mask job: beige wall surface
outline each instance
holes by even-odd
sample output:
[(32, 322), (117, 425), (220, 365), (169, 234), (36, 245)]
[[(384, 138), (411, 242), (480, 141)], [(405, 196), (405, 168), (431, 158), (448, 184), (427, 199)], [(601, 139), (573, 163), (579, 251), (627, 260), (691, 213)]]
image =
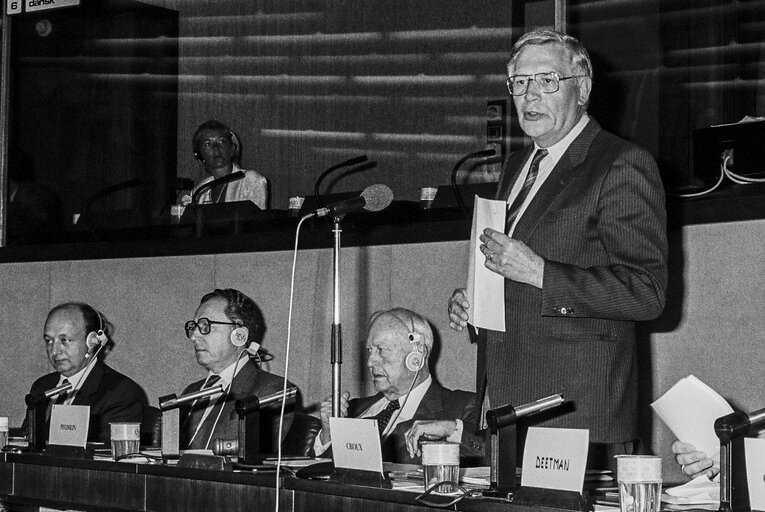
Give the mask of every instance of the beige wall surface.
[[(292, 251), (277, 252), (135, 259), (0, 264), (0, 326), (5, 338), (0, 347), (2, 362), (0, 414), (10, 416), (11, 425), (20, 425), (24, 413), (23, 398), (34, 378), (49, 370), (41, 335), (47, 310), (59, 302), (73, 300), (87, 301), (104, 312), (116, 327), (116, 346), (106, 362), (140, 382), (155, 406), (159, 396), (180, 392), (184, 386), (204, 375), (182, 330), (183, 322), (191, 318), (201, 296), (216, 287), (235, 287), (252, 296), (262, 309), (268, 326), (263, 344), (275, 357), (265, 368), (283, 375), (285, 366)], [(765, 363), (765, 316), (762, 311), (765, 270), (763, 247), (765, 220), (686, 227), (671, 234), (671, 274), (667, 308), (660, 320), (640, 326), (646, 341), (641, 345), (644, 429), (654, 451), (668, 458), (672, 434), (651, 413), (648, 404), (687, 374), (695, 374), (744, 411), (765, 407), (765, 381), (760, 377)], [(364, 368), (364, 342), (366, 318), (373, 311), (398, 305), (415, 309), (430, 319), (441, 342), (435, 373), (446, 387), (474, 390), (475, 347), (469, 344), (465, 335), (452, 332), (447, 325), (446, 301), (452, 290), (464, 282), (468, 241), (341, 249), (343, 354), (342, 387), (357, 396), (372, 390)], [(301, 388), (306, 406), (315, 406), (331, 391), (330, 330), (332, 319), (332, 250), (306, 250), (298, 252), (288, 377)], [(668, 464), (668, 476), (679, 477)]]

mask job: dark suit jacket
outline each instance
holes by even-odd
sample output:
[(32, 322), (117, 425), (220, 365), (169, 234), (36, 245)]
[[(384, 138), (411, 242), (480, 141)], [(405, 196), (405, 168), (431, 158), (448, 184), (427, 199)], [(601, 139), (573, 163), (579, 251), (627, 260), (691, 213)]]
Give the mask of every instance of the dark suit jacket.
[[(414, 464), (420, 464), (419, 459), (413, 459), (409, 456), (406, 446), (404, 435), (416, 420), (426, 420), (461, 419), (464, 425), (460, 451), (462, 460), (469, 459), (475, 462), (480, 462), (484, 454), (484, 442), (482, 437), (473, 435), (474, 427), (477, 421), (478, 410), (475, 393), (458, 390), (450, 390), (433, 381), (424, 396), (412, 419), (399, 423), (383, 444), (382, 448), (384, 461)], [(358, 417), (373, 404), (383, 397), (382, 392), (372, 396), (350, 400), (348, 417)]]
[[(553, 417), (544, 425), (573, 428), (589, 428), (592, 443), (612, 443), (630, 441), (636, 437), (637, 370), (636, 365), (635, 322), (657, 317), (664, 307), (667, 276), (666, 214), (663, 189), (656, 163), (648, 152), (605, 131), (591, 118), (581, 134), (573, 141), (520, 218), (513, 235), (545, 259), (543, 289), (505, 279), (506, 333), (489, 331), (479, 342), (477, 388), (481, 397), (487, 381), (492, 407), (523, 404), (558, 392), (570, 403), (539, 418)], [(533, 148), (511, 154), (500, 180), (496, 199), (506, 200), (522, 166), (531, 155)]]
[[(216, 425), (215, 420), (218, 413), (214, 409), (204, 423), (190, 447), (189, 442), (195, 431), (204, 411), (204, 407), (196, 407), (192, 411), (187, 407), (181, 408), (180, 415), (182, 424), (180, 446), (184, 448), (204, 449), (209, 437), (211, 440), (208, 448), (212, 450), (214, 439), (236, 439), (238, 435), (238, 416), (235, 410), (235, 400), (252, 396), (262, 397), (283, 390), (283, 378), (261, 370), (252, 359), (248, 360), (234, 378), (229, 394), (220, 396), (220, 400), (226, 399), (222, 413)], [(275, 454), (278, 448), (277, 440), (280, 405), (274, 404), (260, 411), (260, 453)], [(294, 414), (294, 401), (287, 404), (284, 420), (282, 441), (291, 426)], [(204, 379), (190, 385), (183, 391), (183, 395), (200, 390), (205, 381)], [(214, 433), (210, 438), (210, 432), (215, 424)], [(295, 386), (291, 382), (288, 386)]]
[[(94, 365), (90, 373), (81, 386), (71, 405), (90, 405), (90, 419), (88, 440), (110, 444), (110, 422), (143, 422), (143, 408), (147, 403), (146, 395), (141, 387), (128, 377), (114, 370), (99, 360)], [(59, 380), (59, 375), (56, 371), (37, 379), (33, 384), (30, 391), (33, 394), (41, 394), (57, 385)], [(21, 428), (26, 431), (26, 419)], [(46, 427), (46, 439), (48, 430)]]

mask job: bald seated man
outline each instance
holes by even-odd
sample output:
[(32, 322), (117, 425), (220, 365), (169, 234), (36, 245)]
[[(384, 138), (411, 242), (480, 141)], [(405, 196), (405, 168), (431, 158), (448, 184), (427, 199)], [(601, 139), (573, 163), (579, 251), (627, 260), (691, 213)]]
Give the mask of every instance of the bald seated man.
[[(484, 454), (484, 440), (468, 431), (476, 422), (478, 412), (474, 393), (444, 388), (431, 378), (429, 365), (433, 347), (433, 333), (427, 321), (415, 312), (402, 308), (395, 308), (376, 313), (371, 317), (366, 345), (368, 370), (378, 394), (351, 400), (348, 392), (342, 394), (340, 408), (342, 417), (378, 419), (378, 426), (381, 430), (384, 461), (403, 463), (419, 463), (421, 455), (420, 445), (422, 441), (446, 440), (461, 443), (461, 457), (466, 461), (480, 462)], [(329, 457), (331, 440), (329, 420), (332, 414), (332, 403), (330, 397), (321, 404), (322, 430), (317, 437), (314, 448), (317, 457)]]
[[(30, 394), (41, 395), (46, 391), (68, 382), (73, 386), (69, 391), (52, 396), (49, 404), (86, 405), (90, 407), (90, 418), (88, 441), (110, 443), (110, 422), (143, 422), (143, 408), (147, 403), (146, 393), (135, 381), (104, 364), (103, 358), (113, 344), (110, 338), (112, 326), (101, 313), (88, 304), (76, 302), (69, 302), (58, 305), (49, 312), (44, 328), (44, 340), (48, 358), (55, 371), (36, 380), (32, 385)], [(27, 431), (26, 419), (21, 430)], [(49, 429), (46, 424), (45, 436), (47, 440)]]

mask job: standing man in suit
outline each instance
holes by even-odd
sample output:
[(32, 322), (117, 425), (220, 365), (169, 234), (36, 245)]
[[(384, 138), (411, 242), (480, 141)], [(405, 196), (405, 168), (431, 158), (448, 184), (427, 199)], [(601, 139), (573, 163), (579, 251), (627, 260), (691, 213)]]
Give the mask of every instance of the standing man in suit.
[[(236, 289), (217, 289), (203, 296), (192, 320), (185, 323), (186, 336), (192, 341), (198, 364), (208, 371), (206, 378), (191, 384), (183, 391), (183, 395), (220, 384), (224, 390), (223, 394), (211, 399), (200, 399), (181, 409), (181, 447), (195, 449), (213, 449), (214, 439), (236, 439), (238, 434), (238, 416), (235, 410), (235, 400), (256, 396), (261, 397), (283, 391), (283, 378), (260, 369), (259, 342), (264, 334), (264, 323), (261, 311), (251, 298)], [(260, 452), (265, 453), (276, 453), (278, 449), (278, 440), (280, 405), (275, 405), (257, 412), (260, 416)], [(294, 408), (294, 401), (287, 406), (282, 428), (282, 442), (291, 425)], [(295, 387), (290, 382), (287, 387)]]
[[(147, 403), (146, 393), (132, 379), (112, 369), (103, 362), (103, 356), (112, 343), (109, 338), (113, 326), (96, 310), (86, 303), (71, 302), (58, 305), (49, 312), (44, 329), (44, 339), (49, 360), (56, 371), (37, 379), (32, 385), (30, 394), (41, 397), (46, 391), (68, 383), (72, 386), (68, 391), (51, 397), (50, 404), (79, 405), (90, 405), (90, 418), (88, 441), (110, 443), (110, 422), (141, 422), (143, 418), (143, 408)], [(21, 429), (27, 431), (26, 419)], [(48, 427), (44, 435), (47, 439)]]
[[(402, 463), (419, 463), (421, 440), (445, 440), (462, 443), (461, 457), (480, 459), (483, 455), (483, 441), (467, 431), (477, 422), (475, 393), (446, 389), (433, 380), (429, 372), (429, 358), (433, 348), (433, 333), (427, 321), (418, 314), (403, 308), (396, 308), (376, 313), (371, 318), (366, 346), (368, 354), (367, 366), (378, 393), (372, 396), (350, 400), (347, 392), (341, 396), (341, 417), (377, 419), (381, 435), (384, 460)], [(332, 413), (332, 402), (328, 399), (321, 404), (322, 429), (316, 439), (315, 450), (317, 456), (327, 456), (331, 441), (329, 419)]]
[[(556, 31), (537, 29), (522, 36), (513, 48), (508, 67), (507, 86), (515, 104), (520, 126), (534, 144), (510, 156), (500, 179), (497, 198), (508, 202), (506, 233), (486, 228), (480, 238), (486, 268), (504, 277), (506, 332), (479, 331), (477, 389), (486, 409), (488, 398), (491, 407), (524, 403), (555, 393), (563, 393), (568, 406), (545, 414), (544, 426), (590, 429), (591, 467), (607, 467), (613, 455), (634, 452), (637, 438), (637, 380), (635, 322), (656, 318), (664, 308), (667, 277), (666, 215), (663, 189), (656, 163), (648, 152), (603, 130), (586, 112), (593, 83), (592, 65), (586, 49), (576, 39)], [(461, 331), (468, 326), (470, 309), (463, 289), (456, 290), (448, 302), (451, 328)]]

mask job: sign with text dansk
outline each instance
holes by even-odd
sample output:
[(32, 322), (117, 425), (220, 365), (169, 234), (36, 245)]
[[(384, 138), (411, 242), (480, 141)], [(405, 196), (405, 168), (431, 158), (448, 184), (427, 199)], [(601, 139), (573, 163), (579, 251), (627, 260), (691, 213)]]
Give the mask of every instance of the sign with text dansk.
[(28, 13), (58, 8), (77, 6), (80, 4), (80, 0), (6, 0), (6, 13), (10, 15), (17, 14), (24, 12)]

